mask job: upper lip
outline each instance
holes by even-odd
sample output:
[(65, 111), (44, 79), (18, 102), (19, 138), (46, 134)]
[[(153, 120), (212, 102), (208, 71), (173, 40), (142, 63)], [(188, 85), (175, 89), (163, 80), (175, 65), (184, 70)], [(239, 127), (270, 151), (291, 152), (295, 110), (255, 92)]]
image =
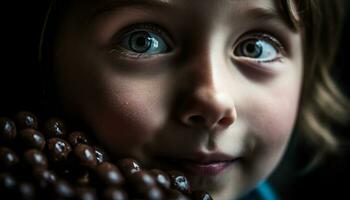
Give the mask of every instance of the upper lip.
[(235, 160), (237, 158), (221, 152), (219, 152), (205, 153), (200, 151), (198, 152), (185, 154), (185, 156), (159, 156), (160, 159), (169, 161), (178, 162), (188, 162), (202, 164), (206, 164), (222, 162), (227, 162)]

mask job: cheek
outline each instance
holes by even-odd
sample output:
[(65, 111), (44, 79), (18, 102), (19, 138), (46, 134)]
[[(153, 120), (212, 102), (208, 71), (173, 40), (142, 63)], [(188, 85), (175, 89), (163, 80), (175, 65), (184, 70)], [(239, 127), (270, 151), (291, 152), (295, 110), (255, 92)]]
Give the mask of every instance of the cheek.
[[(141, 151), (142, 146), (150, 141), (159, 128), (160, 129), (166, 117), (165, 109), (171, 85), (169, 82), (170, 78), (161, 76), (153, 76), (153, 78), (148, 78), (117, 71), (115, 67), (100, 58), (104, 56), (83, 49), (84, 45), (72, 46), (73, 51), (68, 51), (64, 48), (60, 49), (56, 55), (58, 59), (55, 67), (57, 79), (59, 84), (59, 93), (62, 98), (65, 109), (69, 113), (75, 118), (82, 119), (90, 127), (100, 140), (110, 148), (112, 152), (117, 152), (121, 154), (136, 154), (130, 152)], [(62, 41), (69, 46), (67, 41)]]
[(261, 101), (257, 106), (256, 110), (260, 116), (252, 117), (253, 123), (258, 130), (253, 131), (258, 134), (257, 136), (262, 139), (263, 144), (278, 144), (282, 142), (288, 138), (294, 126), (294, 124), (298, 107), (298, 92), (291, 92), (289, 93), (284, 93), (283, 96), (278, 96), (266, 99)]
[(293, 131), (297, 114), (299, 101), (299, 85), (297, 84), (294, 86), (286, 85), (283, 87), (270, 88), (267, 92), (260, 93), (261, 98), (256, 98), (256, 93), (251, 103), (249, 104), (251, 105), (248, 112), (247, 110), (248, 128), (250, 133), (254, 139), (255, 143), (255, 147), (251, 155), (252, 159), (251, 166), (249, 168), (254, 175), (255, 172), (257, 177), (263, 175), (268, 176), (277, 165), (286, 149), (288, 142)]
[(161, 125), (165, 118), (165, 109), (163, 109), (166, 101), (166, 96), (155, 91), (162, 91), (166, 88), (159, 87), (168, 85), (159, 80), (145, 80), (139, 79), (135, 80), (122, 77), (115, 77), (112, 72), (104, 77), (102, 77), (99, 85), (88, 92), (87, 96), (90, 94), (97, 94), (86, 103), (84, 105), (83, 111), (86, 119), (98, 135), (102, 142), (108, 145), (113, 151), (122, 154), (137, 154), (141, 152), (144, 145), (150, 142)]

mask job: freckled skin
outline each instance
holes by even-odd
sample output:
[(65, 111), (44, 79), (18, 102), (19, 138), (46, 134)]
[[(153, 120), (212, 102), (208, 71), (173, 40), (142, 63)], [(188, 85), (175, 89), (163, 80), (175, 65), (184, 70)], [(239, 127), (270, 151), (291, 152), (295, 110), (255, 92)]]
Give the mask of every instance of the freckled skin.
[[(272, 0), (228, 1), (224, 0), (208, 1), (183, 0), (175, 1), (176, 9), (160, 8), (151, 11), (147, 8), (124, 7), (105, 13), (89, 22), (94, 9), (103, 5), (106, 1), (88, 1), (76, 0), (63, 19), (58, 34), (54, 51), (54, 70), (58, 81), (59, 93), (64, 103), (66, 111), (76, 118), (80, 118), (90, 125), (100, 139), (117, 155), (134, 156), (148, 166), (153, 167), (153, 156), (159, 155), (174, 156), (188, 155), (198, 150), (206, 152), (218, 151), (236, 157), (243, 157), (242, 161), (234, 164), (217, 176), (209, 177), (187, 174), (194, 188), (208, 191), (216, 200), (224, 200), (238, 197), (254, 187), (259, 181), (268, 177), (279, 162), (286, 148), (293, 129), (298, 110), (302, 77), (302, 49), (300, 33), (293, 32), (277, 22), (267, 22), (269, 27), (282, 33), (288, 53), (280, 60), (262, 64), (270, 70), (263, 71), (245, 64), (240, 58), (232, 58), (233, 47), (242, 35), (262, 25), (254, 19), (241, 20), (245, 17), (245, 12), (254, 7), (267, 7), (276, 8)], [(110, 51), (115, 43), (115, 35), (127, 26), (145, 21), (158, 24), (166, 29), (174, 43), (170, 52), (152, 57), (136, 59), (124, 57)]]

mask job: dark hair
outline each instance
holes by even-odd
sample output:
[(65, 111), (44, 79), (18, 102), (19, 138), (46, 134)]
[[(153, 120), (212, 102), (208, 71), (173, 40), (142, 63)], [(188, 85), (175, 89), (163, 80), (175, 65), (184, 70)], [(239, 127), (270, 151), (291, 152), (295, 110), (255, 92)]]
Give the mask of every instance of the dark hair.
[(38, 62), (40, 70), (40, 76), (42, 84), (42, 98), (44, 99), (40, 108), (44, 110), (40, 112), (44, 113), (42, 114), (55, 115), (57, 116), (63, 114), (61, 113), (63, 106), (57, 94), (57, 88), (54, 74), (53, 73), (53, 65), (52, 61), (53, 55), (53, 46), (60, 20), (63, 16), (65, 11), (68, 9), (68, 5), (69, 1), (61, 0), (50, 0), (47, 6), (48, 8), (44, 18), (39, 41), (38, 54)]
[(332, 69), (335, 64), (335, 60), (341, 36), (345, 7), (344, 2), (340, 0), (327, 1), (323, 0), (284, 0), (284, 7), (287, 7), (290, 21), (301, 32), (303, 39), (304, 70), (303, 85), (299, 111), (299, 116), (297, 124), (297, 129), (300, 133), (302, 138), (306, 138), (309, 143), (317, 148), (317, 153), (312, 163), (318, 163), (327, 154), (331, 154), (339, 152), (339, 141), (334, 133), (332, 133), (332, 125), (337, 124), (341, 124), (346, 125), (349, 119), (349, 112), (350, 110), (349, 101), (345, 95), (340, 91), (332, 77)]

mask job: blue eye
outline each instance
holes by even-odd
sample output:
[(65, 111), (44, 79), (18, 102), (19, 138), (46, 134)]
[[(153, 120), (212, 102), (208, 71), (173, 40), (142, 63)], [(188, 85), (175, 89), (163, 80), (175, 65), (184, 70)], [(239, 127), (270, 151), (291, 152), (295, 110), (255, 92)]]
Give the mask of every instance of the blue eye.
[(246, 57), (252, 59), (253, 59), (264, 62), (274, 61), (279, 55), (279, 50), (276, 46), (280, 47), (279, 43), (272, 41), (274, 42), (264, 39), (247, 39), (240, 43), (238, 47), (235, 51), (235, 55), (239, 57)]
[(142, 54), (149, 54), (147, 55), (159, 54), (168, 52), (168, 46), (164, 40), (163, 41), (162, 37), (157, 34), (150, 31), (144, 30), (140, 30), (138, 31), (134, 31), (125, 35), (120, 42), (119, 46), (131, 52), (131, 53)]

